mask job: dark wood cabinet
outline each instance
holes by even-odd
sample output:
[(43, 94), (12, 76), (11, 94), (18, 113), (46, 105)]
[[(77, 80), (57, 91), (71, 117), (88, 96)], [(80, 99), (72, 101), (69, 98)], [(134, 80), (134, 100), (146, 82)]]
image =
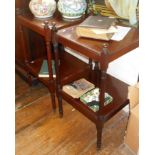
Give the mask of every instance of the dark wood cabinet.
[[(15, 14), (15, 56), (16, 64), (18, 64), (20, 66), (24, 67), (24, 59), (23, 52), (21, 52), (22, 50), (21, 43), (20, 34), (19, 27), (19, 23), (17, 17), (17, 11)], [(29, 0), (15, 0), (15, 9), (19, 9), (17, 8), (23, 9), (28, 7)]]
[[(15, 60), (16, 72), (17, 72), (23, 77), (27, 80), (27, 75), (25, 65), (24, 56), (22, 46), (21, 38), (20, 34), (19, 21), (17, 17), (19, 11), (27, 12), (31, 12), (29, 10), (29, 1), (31, 0), (16, 0), (15, 3), (15, 10), (16, 8), (15, 17)], [(27, 31), (28, 34), (30, 46), (29, 46), (31, 53), (31, 58), (34, 59), (39, 57), (45, 55), (45, 45), (43, 37), (36, 33), (30, 30)]]

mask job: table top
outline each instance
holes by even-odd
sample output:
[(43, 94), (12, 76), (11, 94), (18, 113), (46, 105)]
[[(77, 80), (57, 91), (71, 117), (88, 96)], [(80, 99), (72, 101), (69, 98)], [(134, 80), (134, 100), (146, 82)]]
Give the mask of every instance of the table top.
[(138, 47), (139, 45), (139, 32), (138, 28), (135, 28), (133, 27), (124, 38), (123, 40), (119, 41), (114, 41), (112, 40), (108, 41), (91, 39), (79, 37), (76, 34), (75, 30), (77, 25), (75, 25), (70, 27), (62, 29), (57, 32), (58, 38), (58, 42), (62, 43), (65, 46), (71, 47), (73, 50), (77, 51), (86, 56), (95, 60), (100, 61), (101, 58), (100, 57), (103, 50), (103, 45), (108, 43), (108, 48), (107, 46), (108, 52), (108, 62), (110, 62), (114, 60), (128, 52)]
[(19, 22), (24, 26), (42, 35), (44, 35), (44, 22), (47, 21), (48, 21), (49, 28), (52, 28), (52, 23), (56, 23), (55, 24), (58, 31), (59, 29), (74, 25), (79, 23), (85, 19), (85, 16), (82, 16), (81, 18), (74, 20), (76, 19), (68, 20), (63, 18), (59, 12), (55, 12), (53, 16), (53, 17), (42, 19), (34, 17), (31, 13), (27, 12), (28, 13), (19, 14), (17, 18), (18, 18)]

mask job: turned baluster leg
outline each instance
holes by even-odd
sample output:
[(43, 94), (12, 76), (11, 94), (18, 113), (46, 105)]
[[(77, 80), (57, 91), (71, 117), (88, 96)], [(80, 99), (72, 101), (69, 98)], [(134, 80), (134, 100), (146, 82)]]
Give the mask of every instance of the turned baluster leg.
[(58, 56), (58, 52), (60, 51), (57, 51), (57, 47), (58, 49), (57, 45), (54, 45), (55, 51), (56, 49), (55, 53), (55, 57), (56, 63), (55, 61), (56, 71), (56, 77), (57, 75), (56, 84), (56, 92), (58, 100), (59, 112), (59, 116), (62, 117), (63, 117), (63, 110), (62, 101), (62, 97), (60, 93), (61, 89), (60, 78), (59, 80), (60, 76), (59, 69), (60, 65), (58, 59), (57, 60)]
[(52, 109), (54, 113), (56, 111), (56, 107), (55, 96), (55, 90), (52, 89), (56, 89), (52, 87), (54, 86), (52, 85), (48, 87), (50, 94), (52, 105)]
[(59, 116), (62, 117), (63, 117), (63, 113), (62, 100), (62, 96), (58, 96), (58, 100), (59, 112)]
[(51, 62), (52, 58), (51, 51), (52, 53), (51, 48), (51, 31), (49, 27), (48, 21), (46, 21), (44, 22), (45, 38), (46, 47), (47, 57), (48, 66), (49, 76), (49, 86), (48, 86), (51, 96), (51, 98), (53, 110), (54, 111), (56, 110), (55, 95), (55, 89), (52, 87), (55, 87), (53, 81), (54, 81), (53, 76), (52, 70), (52, 66)]
[(100, 75), (99, 64), (96, 60), (95, 62), (94, 69), (94, 77), (95, 81), (93, 82), (95, 82), (97, 87), (99, 87)]
[(59, 55), (59, 51), (62, 52), (59, 50), (63, 50), (63, 46), (61, 45), (59, 46), (57, 41), (56, 34), (57, 30), (55, 24), (56, 23), (53, 23), (52, 28), (53, 36), (52, 34), (53, 38), (53, 42), (52, 40), (54, 51), (55, 56), (55, 60), (56, 76), (56, 93), (58, 100), (59, 112), (59, 116), (62, 117), (63, 115), (62, 99), (61, 92), (60, 94), (61, 88), (60, 73), (60, 62)]
[(89, 75), (90, 81), (94, 80), (93, 79), (92, 74), (92, 59), (89, 58), (89, 70), (90, 68)]
[[(59, 112), (59, 116), (62, 117), (63, 117), (63, 110), (62, 101), (62, 97), (60, 93), (61, 89), (60, 78), (60, 73), (59, 69), (60, 65), (59, 61), (57, 61), (56, 65), (57, 64), (56, 66), (57, 70), (56, 70), (58, 77), (57, 75), (56, 88), (57, 86), (56, 92), (58, 99)], [(59, 56), (58, 57), (59, 52), (58, 54), (59, 51), (58, 50), (55, 54), (57, 55), (55, 55), (57, 60), (59, 60), (58, 58)]]
[[(58, 98), (59, 114), (60, 117), (63, 117), (63, 106), (62, 106), (62, 97), (61, 94), (59, 92), (61, 91), (61, 84), (60, 84), (60, 61), (59, 61), (59, 53), (58, 54), (59, 50), (62, 50), (63, 48), (61, 47), (61, 49), (59, 48), (59, 50), (58, 50), (58, 48), (59, 47), (57, 43), (54, 45), (54, 48), (56, 51), (55, 51), (55, 60), (56, 60), (56, 74), (57, 74), (57, 80), (56, 80), (56, 93)], [(64, 52), (64, 51), (63, 52)]]
[(97, 124), (96, 123), (97, 135), (97, 149), (100, 149), (101, 148), (102, 138), (102, 130), (103, 126), (101, 122)]
[(100, 116), (102, 115), (102, 110), (104, 107), (104, 101), (105, 87), (106, 73), (105, 71), (101, 71), (101, 79), (100, 86), (100, 90), (99, 101), (100, 99), (99, 106), (98, 117), (98, 121), (96, 125), (97, 133), (97, 149), (100, 149), (101, 147), (102, 132), (103, 124), (104, 123), (103, 120), (100, 120)]
[(101, 147), (102, 131), (103, 124), (104, 122), (101, 118), (102, 114), (103, 115), (102, 111), (104, 107), (104, 101), (105, 95), (104, 95), (106, 91), (106, 80), (107, 76), (106, 71), (108, 67), (108, 63), (107, 58), (108, 60), (107, 56), (108, 52), (107, 46), (108, 48), (108, 44), (103, 44), (103, 50), (101, 54), (100, 67), (101, 71), (100, 72), (100, 88), (99, 103), (98, 119), (96, 126), (97, 130), (97, 149), (100, 149)]
[(101, 76), (100, 89), (100, 93), (99, 97), (100, 99), (99, 106), (98, 117), (98, 121), (96, 125), (97, 133), (97, 149), (100, 149), (101, 147), (102, 132), (103, 122), (104, 121), (100, 120), (100, 116), (102, 115), (102, 110), (104, 107), (104, 101), (105, 87), (106, 73), (105, 71), (101, 71)]
[(53, 93), (52, 95), (51, 93), (51, 98), (53, 109), (54, 113), (56, 110), (56, 106), (55, 97), (55, 93)]

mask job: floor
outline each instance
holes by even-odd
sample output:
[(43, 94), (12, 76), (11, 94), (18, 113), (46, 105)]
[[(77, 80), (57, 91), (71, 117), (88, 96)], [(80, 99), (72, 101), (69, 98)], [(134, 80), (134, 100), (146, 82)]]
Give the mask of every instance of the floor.
[(52, 113), (52, 109), (50, 99), (50, 95), (47, 89), (43, 85), (39, 84), (35, 86), (31, 87), (16, 74), (16, 136), (16, 155), (134, 155), (124, 143), (123, 145), (123, 139), (125, 134), (125, 130), (127, 125), (128, 113), (122, 110), (105, 124), (103, 131), (102, 142), (102, 146), (101, 150), (97, 151), (96, 148), (96, 129), (94, 124), (68, 104), (64, 101), (64, 117), (59, 119), (58, 111)]

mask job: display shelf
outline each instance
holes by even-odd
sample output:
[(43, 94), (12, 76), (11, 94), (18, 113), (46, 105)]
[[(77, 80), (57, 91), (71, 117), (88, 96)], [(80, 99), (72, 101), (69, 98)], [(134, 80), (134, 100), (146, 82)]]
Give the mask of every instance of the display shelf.
[(61, 94), (66, 101), (70, 103), (73, 107), (79, 111), (92, 121), (95, 122), (97, 121), (98, 115), (100, 115), (100, 119), (105, 121), (107, 120), (118, 111), (127, 105), (129, 102), (127, 98), (128, 85), (125, 83), (109, 75), (108, 76), (106, 81), (107, 85), (106, 92), (110, 94), (113, 98), (113, 101), (109, 104), (103, 107), (102, 108), (100, 114), (99, 111), (95, 112), (88, 107), (87, 105), (80, 101), (80, 99), (75, 99), (71, 97), (71, 96), (67, 94), (62, 90), (61, 89)]
[[(83, 75), (87, 78), (89, 74), (89, 65), (85, 63), (68, 53), (64, 51), (65, 52), (61, 52), (60, 57), (60, 65), (61, 73), (60, 71), (61, 83), (63, 84), (68, 83), (70, 78), (73, 79), (77, 79), (84, 76)], [(37, 59), (34, 59), (36, 60), (30, 62), (27, 66), (28, 69), (31, 74), (36, 77), (46, 85), (50, 84), (49, 83), (49, 79), (48, 77), (44, 78), (42, 77), (38, 77), (39, 72), (44, 59), (48, 59), (45, 57), (41, 57)], [(77, 75), (78, 72), (78, 77)], [(75, 71), (76, 69), (76, 73)], [(55, 80), (54, 78), (53, 80)], [(51, 80), (50, 82), (52, 82)]]

